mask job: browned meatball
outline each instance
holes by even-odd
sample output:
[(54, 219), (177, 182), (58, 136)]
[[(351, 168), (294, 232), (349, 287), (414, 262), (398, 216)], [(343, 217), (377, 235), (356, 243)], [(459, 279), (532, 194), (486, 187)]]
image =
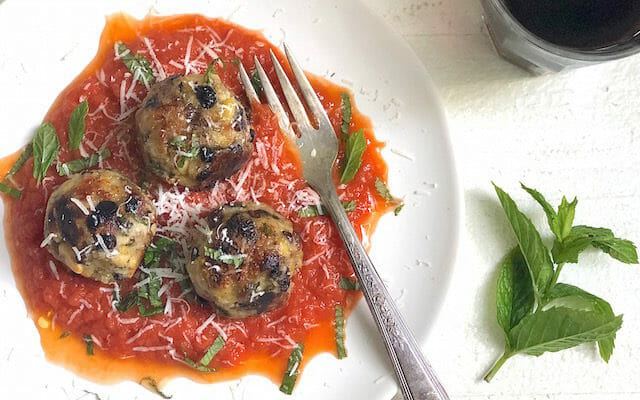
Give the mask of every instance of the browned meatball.
[(55, 190), (50, 197), (47, 207), (44, 233), (49, 252), (74, 272), (89, 278), (106, 283), (111, 283), (118, 279), (133, 276), (140, 263), (156, 229), (156, 212), (151, 200), (137, 185), (124, 176), (114, 171), (106, 170), (98, 170), (74, 175)]
[(253, 204), (224, 205), (208, 217), (209, 231), (205, 234), (198, 234), (199, 242), (192, 252), (192, 262), (186, 267), (197, 294), (211, 302), (229, 318), (241, 318), (261, 314), (274, 309), (286, 302), (290, 293), (292, 277), (302, 263), (302, 248), (301, 241), (290, 222), (268, 206)]
[(160, 177), (171, 183), (176, 183), (195, 189), (211, 188), (218, 180), (228, 177), (240, 169), (249, 158), (253, 150), (253, 136), (249, 126), (244, 108), (223, 83), (217, 75), (211, 75), (208, 79), (201, 75), (174, 76), (154, 84), (136, 114), (136, 119), (138, 130), (138, 142), (147, 168)]

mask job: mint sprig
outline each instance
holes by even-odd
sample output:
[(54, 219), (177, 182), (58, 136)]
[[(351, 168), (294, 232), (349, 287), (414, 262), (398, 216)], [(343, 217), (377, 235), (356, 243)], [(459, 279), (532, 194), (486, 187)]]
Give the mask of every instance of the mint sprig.
[(502, 261), (498, 278), (496, 302), (498, 323), (502, 327), (505, 337), (505, 351), (485, 376), (485, 380), (489, 382), (509, 358), (516, 354), (539, 356), (546, 352), (556, 352), (585, 343), (597, 343), (601, 358), (608, 363), (613, 351), (616, 333), (622, 325), (622, 315), (615, 315), (608, 302), (575, 286), (558, 282), (559, 275), (565, 263), (577, 263), (579, 254), (590, 246), (600, 249), (615, 259), (630, 264), (638, 264), (637, 249), (631, 241), (617, 238), (609, 229), (578, 225), (573, 227), (577, 198), (570, 202), (564, 197), (556, 211), (537, 190), (522, 186), (541, 206), (546, 214), (549, 227), (554, 236), (554, 244), (551, 252), (543, 243), (540, 234), (529, 219), (519, 209), (511, 197), (499, 187), (494, 185), (497, 195), (515, 234), (518, 244)]

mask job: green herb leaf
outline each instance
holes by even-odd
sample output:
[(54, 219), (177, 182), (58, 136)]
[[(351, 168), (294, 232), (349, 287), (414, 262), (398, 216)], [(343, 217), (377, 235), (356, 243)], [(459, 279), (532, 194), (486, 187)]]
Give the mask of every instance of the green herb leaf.
[(349, 135), (346, 145), (345, 156), (343, 163), (342, 173), (340, 182), (343, 184), (349, 183), (355, 176), (361, 165), (362, 157), (367, 145), (363, 130), (361, 129)]
[(155, 393), (164, 399), (171, 399), (172, 397), (171, 395), (167, 395), (160, 390), (158, 385), (156, 381), (151, 377), (144, 377), (139, 381), (140, 385), (151, 391)]
[[(323, 206), (311, 205), (300, 208), (298, 211), (299, 218), (303, 218), (316, 217), (322, 215), (326, 215), (327, 213)], [(349, 201), (343, 201), (341, 202), (345, 210), (345, 212), (350, 213), (356, 210), (357, 204), (355, 200)]]
[(214, 80), (213, 76), (218, 75), (217, 71), (215, 68), (215, 63), (216, 63), (218, 59), (216, 58), (209, 64), (205, 73), (205, 77), (208, 84), (213, 84)]
[(8, 173), (7, 172), (6, 178), (12, 177), (19, 171), (26, 161), (30, 158), (33, 153), (33, 147), (32, 143), (28, 143), (25, 147), (23, 151)]
[(564, 241), (569, 234), (571, 233), (572, 229), (573, 222), (575, 215), (575, 210), (578, 202), (576, 197), (570, 204), (564, 196), (558, 209), (558, 225), (560, 233), (559, 241)]
[(65, 331), (60, 334), (59, 339), (63, 339), (69, 336), (70, 336), (71, 333), (69, 331)]
[(93, 167), (97, 165), (102, 161), (110, 157), (111, 155), (110, 150), (105, 148), (99, 152), (92, 154), (86, 158), (77, 159), (61, 164), (59, 168), (59, 176), (69, 176), (71, 175)]
[(299, 374), (299, 367), (302, 359), (304, 348), (303, 344), (298, 344), (292, 351), (289, 357), (286, 370), (284, 374), (282, 382), (280, 387), (280, 391), (286, 394), (292, 394), (292, 392)]
[(92, 356), (94, 355), (94, 343), (92, 337), (88, 334), (84, 334), (83, 339), (86, 344), (86, 351), (87, 355)]
[(558, 216), (555, 210), (542, 194), (536, 190), (528, 187), (521, 183), (521, 187), (531, 195), (540, 205), (543, 209), (547, 217), (549, 227), (556, 237), (560, 240), (562, 240), (562, 236), (558, 221)]
[(71, 113), (69, 121), (68, 134), (69, 141), (68, 145), (70, 150), (74, 150), (78, 149), (82, 141), (85, 130), (85, 119), (88, 113), (88, 102), (89, 101), (85, 100), (78, 104)]
[(335, 339), (336, 343), (337, 355), (338, 359), (341, 359), (347, 357), (347, 354), (345, 344), (345, 322), (343, 309), (340, 305), (336, 305), (335, 310)]
[(115, 304), (116, 309), (122, 313), (127, 311), (137, 304), (138, 296), (138, 292), (134, 290), (123, 297), (118, 301)]
[(555, 352), (582, 344), (610, 338), (622, 325), (622, 315), (612, 318), (608, 318), (596, 312), (578, 310), (562, 307), (555, 307), (547, 310), (543, 310), (527, 316), (516, 326), (512, 330), (510, 334), (511, 351), (537, 356), (547, 352)]
[(162, 256), (166, 254), (171, 252), (175, 247), (175, 242), (172, 240), (165, 237), (158, 237), (151, 246), (146, 249), (143, 259), (143, 264), (149, 268), (153, 268), (157, 267), (159, 263)]
[(162, 278), (158, 277), (151, 269), (149, 276), (150, 280), (148, 284), (148, 297), (150, 305), (155, 308), (164, 306), (163, 305), (162, 301), (158, 293), (162, 284)]
[(215, 249), (205, 246), (204, 251), (205, 256), (217, 261), (230, 265), (234, 265), (237, 269), (243, 263), (247, 256), (246, 254), (227, 254), (221, 251), (222, 250)]
[[(601, 314), (604, 318), (613, 319), (615, 318), (612, 308), (608, 302), (577, 287), (562, 283), (557, 283), (550, 291), (548, 296), (551, 300), (545, 307), (561, 306), (588, 311), (592, 311)], [(608, 362), (612, 354), (614, 347), (615, 333), (609, 337), (598, 341), (599, 353), (604, 361)]]
[(503, 329), (508, 340), (511, 329), (519, 323), (524, 316), (532, 312), (535, 302), (531, 277), (527, 265), (518, 246), (504, 258), (501, 266), (498, 280), (496, 300), (497, 304), (497, 318), (500, 325)]
[(21, 191), (15, 188), (11, 185), (5, 181), (6, 182), (0, 182), (0, 192), (2, 192), (8, 194), (13, 197), (17, 199), (21, 199)]
[(339, 282), (339, 287), (344, 290), (360, 290), (360, 285), (358, 281), (357, 280), (344, 277), (341, 277), (340, 281)]
[(401, 212), (404, 207), (404, 203), (402, 203), (394, 209), (394, 215), (397, 216), (398, 216), (400, 212)]
[(495, 189), (504, 211), (511, 225), (517, 239), (520, 248), (526, 262), (532, 278), (533, 288), (536, 299), (542, 298), (548, 287), (552, 279), (554, 272), (553, 266), (549, 252), (542, 242), (541, 237), (529, 218), (520, 212), (517, 206), (510, 196), (500, 188), (494, 184)]
[(216, 338), (213, 343), (208, 349), (204, 355), (199, 362), (203, 366), (208, 366), (211, 361), (216, 354), (224, 347), (225, 341), (223, 337), (219, 335)]
[(56, 130), (52, 124), (48, 122), (41, 125), (36, 131), (32, 142), (33, 146), (33, 154), (34, 160), (33, 175), (39, 185), (46, 175), (47, 171), (57, 157), (59, 150), (59, 141)]
[(260, 95), (260, 94), (263, 90), (263, 86), (258, 73), (257, 69), (254, 69), (250, 76), (250, 81), (256, 93), (256, 94)]
[(155, 82), (155, 78), (153, 72), (150, 61), (140, 54), (134, 54), (124, 43), (120, 42), (116, 44), (116, 56), (121, 59), (123, 63), (133, 75), (134, 79), (136, 79), (147, 86)]
[(579, 254), (588, 247), (592, 246), (600, 249), (614, 258), (624, 263), (633, 264), (637, 264), (638, 260), (637, 251), (635, 245), (630, 241), (618, 238), (616, 238), (611, 230), (604, 228), (598, 228), (580, 225), (572, 228), (571, 232), (562, 243), (556, 242), (553, 249), (554, 260), (558, 263), (577, 263)]
[(164, 311), (164, 307), (162, 306), (146, 308), (141, 302), (139, 297), (138, 305), (139, 315), (142, 317), (149, 317), (155, 315), (162, 314)]
[(214, 371), (213, 370), (207, 367), (197, 363), (193, 360), (188, 357), (185, 352), (184, 357), (184, 361), (191, 367), (201, 372), (205, 372), (209, 373)]
[(376, 177), (375, 183), (375, 187), (377, 191), (385, 200), (390, 201), (394, 201), (394, 198), (391, 194), (385, 183), (378, 177)]
[(348, 93), (341, 93), (341, 100), (342, 120), (341, 129), (342, 137), (346, 139), (349, 133), (352, 116), (352, 111), (350, 97)]

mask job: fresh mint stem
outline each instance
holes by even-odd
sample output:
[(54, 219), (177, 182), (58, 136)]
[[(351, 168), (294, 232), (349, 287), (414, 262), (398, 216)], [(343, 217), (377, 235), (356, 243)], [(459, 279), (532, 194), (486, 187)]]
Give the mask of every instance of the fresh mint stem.
[(561, 272), (564, 265), (564, 263), (560, 263), (557, 267), (552, 280), (550, 287), (553, 287), (557, 282), (560, 272)]
[(497, 373), (504, 364), (513, 354), (506, 351), (505, 352), (500, 358), (499, 358), (488, 372), (484, 377), (484, 380), (489, 383)]

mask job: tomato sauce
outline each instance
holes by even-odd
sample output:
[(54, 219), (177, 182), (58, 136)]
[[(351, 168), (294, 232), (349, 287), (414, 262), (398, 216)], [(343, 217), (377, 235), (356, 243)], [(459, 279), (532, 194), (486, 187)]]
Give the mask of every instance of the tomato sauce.
[[(179, 239), (190, 215), (203, 214), (230, 201), (259, 201), (270, 205), (292, 221), (303, 242), (304, 259), (302, 269), (295, 275), (290, 299), (284, 306), (267, 314), (242, 320), (229, 320), (216, 315), (216, 309), (197, 300), (187, 301), (180, 284), (170, 284), (162, 298), (172, 303), (163, 314), (142, 318), (135, 307), (122, 314), (113, 308), (114, 286), (100, 283), (74, 274), (42, 248), (44, 212), (49, 195), (63, 180), (52, 166), (40, 187), (32, 176), (33, 160), (29, 160), (12, 180), (22, 191), (22, 199), (3, 197), (6, 207), (4, 224), (13, 269), (19, 289), (40, 333), (47, 358), (91, 379), (107, 382), (150, 376), (159, 382), (178, 375), (204, 382), (233, 378), (250, 372), (264, 374), (279, 383), (285, 369), (288, 356), (296, 343), (305, 343), (304, 363), (323, 350), (335, 353), (334, 325), (335, 305), (342, 305), (348, 313), (360, 298), (359, 292), (340, 289), (339, 282), (342, 277), (353, 277), (353, 270), (335, 227), (327, 216), (301, 218), (297, 211), (306, 205), (317, 203), (317, 196), (304, 181), (295, 148), (278, 128), (277, 120), (266, 105), (251, 105), (251, 123), (257, 134), (252, 159), (237, 173), (207, 192), (194, 192), (154, 181), (144, 170), (134, 139), (135, 126), (134, 113), (147, 92), (145, 85), (134, 80), (129, 71), (114, 54), (114, 43), (123, 40), (130, 50), (150, 59), (157, 80), (176, 74), (203, 73), (215, 56), (226, 62), (217, 64), (217, 71), (224, 83), (246, 104), (236, 64), (239, 60), (251, 72), (257, 55), (273, 82), (277, 81), (269, 57), (270, 48), (285, 65), (283, 54), (259, 32), (246, 29), (226, 21), (194, 15), (167, 17), (148, 17), (140, 22), (121, 14), (108, 17), (96, 57), (76, 79), (60, 94), (44, 119), (55, 126), (61, 143), (58, 161), (63, 162), (81, 157), (81, 151), (68, 151), (67, 127), (71, 110), (86, 98), (90, 107), (82, 149), (86, 155), (105, 147), (113, 154), (101, 167), (119, 170), (138, 182), (144, 180), (155, 200), (161, 233)], [(370, 121), (353, 107), (350, 133), (363, 128), (368, 142), (359, 171), (348, 185), (339, 185), (338, 161), (333, 172), (341, 200), (357, 202), (356, 210), (348, 215), (357, 232), (365, 239), (372, 234), (377, 218), (389, 208), (375, 188), (376, 177), (386, 181), (386, 166), (380, 154), (382, 144), (375, 139)], [(347, 90), (317, 77), (309, 77), (337, 132), (342, 122), (341, 95)], [(217, 372), (201, 374), (184, 363), (185, 357), (198, 361), (219, 335), (226, 335), (226, 343), (209, 364)], [(119, 291), (122, 295), (132, 290), (138, 279), (134, 278), (119, 283)], [(94, 343), (95, 355), (87, 355), (83, 339), (87, 334)], [(0, 162), (3, 176), (15, 160), (15, 155)], [(345, 156), (342, 143), (339, 158)]]

